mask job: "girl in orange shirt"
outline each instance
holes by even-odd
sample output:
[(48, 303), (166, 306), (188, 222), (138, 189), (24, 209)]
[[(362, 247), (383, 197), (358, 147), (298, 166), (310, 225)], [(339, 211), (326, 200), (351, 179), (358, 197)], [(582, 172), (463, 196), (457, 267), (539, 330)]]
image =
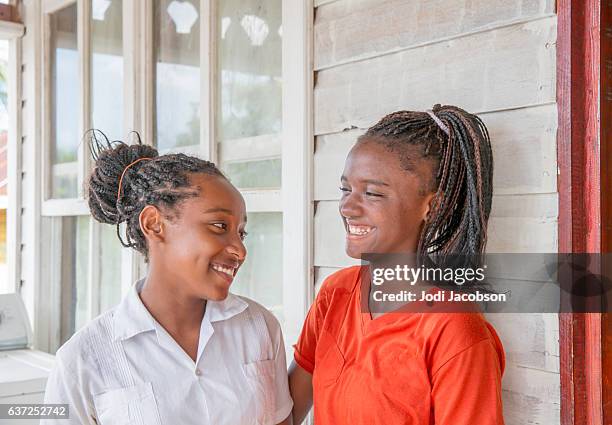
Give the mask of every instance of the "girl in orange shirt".
[[(501, 378), (504, 367), (504, 351), (496, 332), (480, 313), (371, 313), (361, 308), (362, 290), (367, 297), (370, 287), (360, 279), (360, 266), (339, 270), (325, 281), (306, 319), (290, 370), (290, 387), (294, 401), (293, 420), (300, 424), (313, 404), (316, 425), (366, 424), (455, 425), (485, 425), (502, 424)], [(340, 213), (346, 229), (346, 253), (358, 260), (363, 253), (479, 254), (484, 252), (488, 217), (491, 209), (493, 160), (487, 128), (479, 118), (457, 107), (436, 105), (431, 112), (399, 111), (386, 116), (361, 136), (348, 155), (341, 181)]]

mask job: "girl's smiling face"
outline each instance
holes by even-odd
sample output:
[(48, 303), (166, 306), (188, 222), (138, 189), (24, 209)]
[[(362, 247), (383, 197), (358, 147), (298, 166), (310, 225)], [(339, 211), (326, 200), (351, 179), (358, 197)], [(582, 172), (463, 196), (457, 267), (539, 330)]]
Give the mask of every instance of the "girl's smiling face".
[(350, 257), (358, 259), (366, 253), (416, 252), (418, 242), (422, 226), (426, 218), (435, 193), (428, 190), (434, 171), (434, 161), (422, 158), (418, 147), (413, 148), (415, 161), (411, 161), (411, 171), (401, 167), (398, 154), (390, 151), (386, 147), (372, 139), (365, 138), (359, 141), (352, 149), (347, 158), (341, 181), (342, 195), (339, 208), (346, 230), (346, 252)]
[[(227, 297), (230, 286), (236, 274), (246, 257), (246, 249), (243, 243), (246, 223), (246, 210), (244, 201), (240, 193), (224, 178), (203, 174), (195, 174), (190, 177), (191, 189), (196, 189), (200, 195), (183, 200), (177, 207), (177, 218), (161, 217), (160, 232), (149, 245), (151, 250), (151, 263), (162, 262), (164, 272), (170, 275), (170, 280), (185, 293), (200, 299), (221, 300)], [(147, 228), (146, 216), (141, 219)]]

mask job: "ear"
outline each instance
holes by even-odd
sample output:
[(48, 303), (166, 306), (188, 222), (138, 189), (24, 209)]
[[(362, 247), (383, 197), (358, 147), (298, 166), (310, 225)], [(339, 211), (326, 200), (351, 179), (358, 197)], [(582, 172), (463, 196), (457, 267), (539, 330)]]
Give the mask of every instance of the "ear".
[(425, 205), (423, 214), (423, 218), (424, 222), (429, 220), (430, 212), (432, 211), (437, 198), (438, 194), (437, 192), (432, 192), (426, 195), (425, 194), (424, 205)]
[(148, 204), (141, 212), (139, 216), (139, 222), (140, 228), (145, 237), (148, 241), (154, 240), (160, 242), (164, 241), (164, 219), (161, 213), (157, 207)]

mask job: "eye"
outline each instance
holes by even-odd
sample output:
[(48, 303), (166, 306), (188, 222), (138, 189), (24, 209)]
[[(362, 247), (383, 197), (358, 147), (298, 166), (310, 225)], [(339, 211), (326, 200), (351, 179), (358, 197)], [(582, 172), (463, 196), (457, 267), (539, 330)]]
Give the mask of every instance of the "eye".
[(240, 233), (240, 237), (243, 242), (248, 235), (248, 232), (244, 231), (241, 231)]
[(223, 230), (227, 230), (227, 224), (223, 223), (212, 223), (211, 225), (217, 228), (218, 229)]
[(366, 196), (377, 197), (383, 197), (384, 195), (372, 192), (367, 191), (365, 192)]
[(339, 187), (340, 191), (341, 191), (345, 193), (351, 192), (350, 188), (342, 187), (343, 186)]

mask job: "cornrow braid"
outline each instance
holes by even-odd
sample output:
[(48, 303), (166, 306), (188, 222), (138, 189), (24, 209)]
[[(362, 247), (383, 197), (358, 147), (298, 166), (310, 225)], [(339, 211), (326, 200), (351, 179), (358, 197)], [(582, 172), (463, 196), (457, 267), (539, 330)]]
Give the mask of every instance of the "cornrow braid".
[[(148, 251), (145, 237), (140, 229), (139, 216), (145, 206), (152, 205), (171, 212), (182, 200), (199, 195), (198, 190), (190, 186), (189, 175), (195, 173), (202, 173), (226, 178), (212, 162), (182, 154), (173, 154), (159, 155), (156, 149), (148, 145), (143, 144), (138, 133), (132, 132), (136, 139), (133, 144), (127, 144), (121, 141), (110, 141), (100, 130), (89, 130), (85, 136), (89, 141), (90, 150), (95, 161), (95, 166), (89, 177), (87, 188), (89, 207), (93, 217), (101, 223), (115, 224), (117, 228), (117, 236), (124, 247), (134, 248), (148, 259)], [(119, 225), (126, 221), (125, 238), (121, 233)]]
[(435, 105), (432, 112), (450, 130), (448, 135), (427, 112), (399, 111), (387, 115), (360, 137), (359, 141), (372, 140), (399, 154), (402, 167), (409, 170), (414, 160), (415, 150), (407, 147), (418, 147), (417, 152), (423, 158), (431, 158), (437, 166), (437, 172), (427, 190), (437, 192), (420, 236), (417, 251), (419, 255), (438, 254), (444, 255), (451, 254), (480, 255), (484, 252), (487, 236), (487, 222), (491, 211), (492, 191), (493, 159), (489, 134), (486, 127), (480, 118), (457, 107)]

